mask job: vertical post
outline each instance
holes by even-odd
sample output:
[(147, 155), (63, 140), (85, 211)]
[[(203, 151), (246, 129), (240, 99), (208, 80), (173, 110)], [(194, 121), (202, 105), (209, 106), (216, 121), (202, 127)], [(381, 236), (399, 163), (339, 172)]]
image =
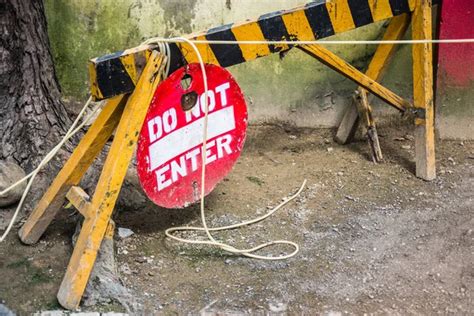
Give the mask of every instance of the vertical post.
[[(415, 124), (415, 146), (416, 176), (428, 181), (435, 179), (436, 175), (435, 160), (434, 110), (433, 91), (433, 68), (432, 43), (426, 43), (424, 44), (415, 44), (412, 51), (413, 59), (413, 77), (414, 99), (414, 105), (416, 113)], [(432, 4), (432, 0), (417, 0), (412, 19), (412, 39), (417, 40), (432, 39), (432, 12), (431, 8)]]

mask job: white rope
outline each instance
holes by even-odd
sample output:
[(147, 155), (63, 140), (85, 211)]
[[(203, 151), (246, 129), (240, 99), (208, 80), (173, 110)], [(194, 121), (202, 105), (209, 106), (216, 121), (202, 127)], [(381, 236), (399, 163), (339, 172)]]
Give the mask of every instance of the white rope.
[(163, 38), (155, 37), (157, 38), (152, 38), (143, 43), (144, 44), (156, 43), (160, 42), (165, 43), (182, 43), (184, 42), (196, 44), (206, 44), (229, 45), (307, 45), (311, 45), (315, 44), (320, 45), (369, 45), (392, 44), (407, 44), (411, 45), (418, 44), (451, 44), (474, 43), (474, 39), (470, 38), (464, 39), (434, 39), (412, 40), (325, 40), (325, 39), (310, 41), (278, 41), (256, 40), (233, 41), (231, 40), (191, 40), (183, 38)]
[[(144, 44), (158, 44), (160, 51), (170, 53), (168, 42), (186, 42), (191, 46), (197, 55), (203, 77), (204, 91), (204, 115), (203, 132), (201, 178), (200, 206), (201, 220), (203, 227), (176, 227), (170, 228), (165, 231), (166, 236), (170, 238), (184, 243), (205, 245), (217, 247), (228, 252), (262, 260), (279, 260), (291, 258), (298, 253), (300, 247), (296, 243), (285, 240), (278, 240), (264, 243), (252, 248), (242, 249), (237, 248), (222, 242), (217, 241), (211, 233), (214, 231), (221, 231), (233, 229), (253, 224), (261, 221), (269, 217), (279, 209), (297, 197), (302, 191), (306, 184), (306, 179), (298, 191), (293, 195), (282, 202), (266, 214), (255, 219), (228, 226), (218, 227), (208, 227), (205, 212), (205, 194), (206, 154), (208, 135), (208, 97), (208, 82), (204, 62), (200, 53), (195, 44), (191, 41), (185, 38), (177, 38), (165, 40), (160, 38), (154, 38), (146, 41)], [(289, 245), (294, 247), (294, 251), (288, 254), (279, 256), (264, 256), (255, 254), (254, 252), (273, 245), (278, 244)], [(181, 238), (172, 234), (178, 231), (203, 231), (206, 233), (208, 240), (201, 240)], [(167, 57), (168, 61), (172, 58)]]
[(99, 107), (97, 107), (89, 114), (87, 118), (82, 121), (79, 125), (77, 125), (83, 116), (85, 112), (89, 106), (92, 100), (91, 96), (85, 104), (78, 115), (76, 119), (71, 126), (61, 141), (45, 156), (36, 169), (4, 190), (0, 192), (0, 196), (5, 194), (25, 181), (29, 179), (29, 180), (15, 211), (6, 229), (0, 238), (0, 242), (3, 242), (8, 235), (12, 228), (27, 196), (29, 192), (34, 180), (41, 169), (53, 158), (63, 145), (87, 123), (99, 109)]

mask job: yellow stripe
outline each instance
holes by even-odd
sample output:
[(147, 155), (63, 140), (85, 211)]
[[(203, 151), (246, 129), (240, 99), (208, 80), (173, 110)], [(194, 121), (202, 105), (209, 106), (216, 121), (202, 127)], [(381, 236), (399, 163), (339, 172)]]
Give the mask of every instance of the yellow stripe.
[(355, 26), (347, 0), (342, 1), (330, 2), (326, 3), (326, 7), (328, 11), (335, 33), (341, 33), (355, 28)]
[(313, 32), (304, 12), (305, 11), (299, 10), (301, 11), (296, 11), (291, 13), (282, 15), (282, 18), (286, 27), (287, 31), (290, 36), (292, 40), (311, 41), (315, 39)]
[[(265, 40), (264, 36), (257, 22), (252, 23), (237, 25), (232, 27), (232, 31), (237, 41), (256, 40)], [(259, 57), (268, 55), (271, 53), (267, 45), (255, 45), (243, 44), (239, 45), (243, 56), (246, 61), (253, 60)]]
[(88, 65), (89, 74), (90, 86), (91, 94), (94, 99), (95, 100), (99, 100), (103, 99), (103, 96), (97, 85), (97, 75), (95, 65), (93, 62), (89, 62)]
[(389, 0), (368, 0), (368, 3), (370, 7), (374, 21), (379, 21), (384, 20), (389, 18), (393, 16), (390, 5)]
[(417, 0), (409, 0), (408, 3), (409, 1), (409, 5), (410, 11), (412, 11), (413, 12), (417, 4)]
[[(204, 63), (219, 65), (219, 63), (212, 50), (209, 44), (196, 44), (197, 48), (201, 55), (203, 59)], [(183, 44), (178, 44), (183, 55), (188, 63), (195, 63), (199, 62), (198, 57), (193, 49), (190, 45), (186, 43), (181, 43)], [(207, 40), (203, 34), (199, 36), (192, 38), (198, 40)]]
[(120, 57), (120, 60), (124, 66), (124, 67), (128, 74), (134, 84), (136, 84), (138, 79), (137, 77), (137, 73), (135, 63), (135, 55), (133, 54), (129, 54)]

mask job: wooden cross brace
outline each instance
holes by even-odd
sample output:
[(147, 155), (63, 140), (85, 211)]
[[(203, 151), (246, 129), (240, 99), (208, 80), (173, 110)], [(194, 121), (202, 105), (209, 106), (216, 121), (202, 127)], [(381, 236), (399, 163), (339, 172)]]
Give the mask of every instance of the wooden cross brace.
[[(166, 58), (156, 51), (154, 45), (147, 45), (93, 60), (89, 66), (92, 94), (97, 99), (108, 98), (104, 107), (37, 205), (19, 232), (20, 239), (27, 244), (37, 243), (67, 198), (85, 218), (82, 228), (57, 296), (60, 304), (67, 309), (76, 309), (79, 305), (103, 238), (112, 238), (114, 227), (111, 216), (137, 142), (144, 119), (153, 94), (161, 79), (160, 74)], [(268, 40), (311, 40), (328, 36), (384, 19), (393, 18), (383, 39), (401, 39), (412, 17), (413, 39), (432, 39), (431, 0), (370, 0), (358, 2), (350, 0), (315, 1), (305, 6), (262, 16), (257, 20), (210, 30), (207, 34), (189, 37), (199, 39), (234, 39), (247, 40), (261, 37)], [(360, 119), (367, 125), (375, 162), (382, 159), (371, 109), (367, 97), (368, 93), (374, 94), (402, 112), (414, 107), (418, 116), (415, 121), (416, 159), (416, 172), (418, 177), (427, 180), (435, 179), (432, 44), (413, 44), (414, 101), (413, 105), (379, 83), (389, 61), (395, 50), (395, 45), (386, 44), (379, 46), (365, 74), (361, 72), (325, 48), (319, 45), (303, 45), (297, 47), (358, 84), (359, 88), (354, 103), (345, 116), (337, 137), (342, 142), (346, 143)], [(288, 50), (289, 46), (233, 45), (218, 47), (206, 44), (198, 46), (206, 62), (228, 66), (280, 51)], [(115, 135), (94, 193), (91, 200), (77, 185), (115, 130)], [(183, 44), (172, 46), (172, 52), (182, 57), (170, 61), (174, 68), (194, 60), (197, 56)]]

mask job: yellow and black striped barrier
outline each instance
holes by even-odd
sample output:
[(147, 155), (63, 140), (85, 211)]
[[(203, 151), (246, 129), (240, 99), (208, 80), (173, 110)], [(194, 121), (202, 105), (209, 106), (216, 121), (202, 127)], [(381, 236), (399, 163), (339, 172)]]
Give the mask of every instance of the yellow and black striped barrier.
[[(340, 33), (406, 13), (413, 12), (417, 0), (320, 0), (293, 9), (275, 12), (263, 15), (256, 20), (235, 24), (230, 24), (213, 28), (201, 33), (187, 36), (187, 38), (195, 40), (246, 41), (311, 41), (328, 37)], [(92, 94), (97, 101), (124, 93), (132, 92), (145, 63), (145, 59), (152, 46), (145, 45), (90, 60), (89, 68)], [(226, 67), (252, 60), (277, 52), (288, 50), (289, 45), (210, 44), (206, 43), (197, 46), (205, 62)], [(173, 43), (169, 45), (171, 50), (170, 73), (188, 63), (197, 62), (198, 58), (188, 43)]]

